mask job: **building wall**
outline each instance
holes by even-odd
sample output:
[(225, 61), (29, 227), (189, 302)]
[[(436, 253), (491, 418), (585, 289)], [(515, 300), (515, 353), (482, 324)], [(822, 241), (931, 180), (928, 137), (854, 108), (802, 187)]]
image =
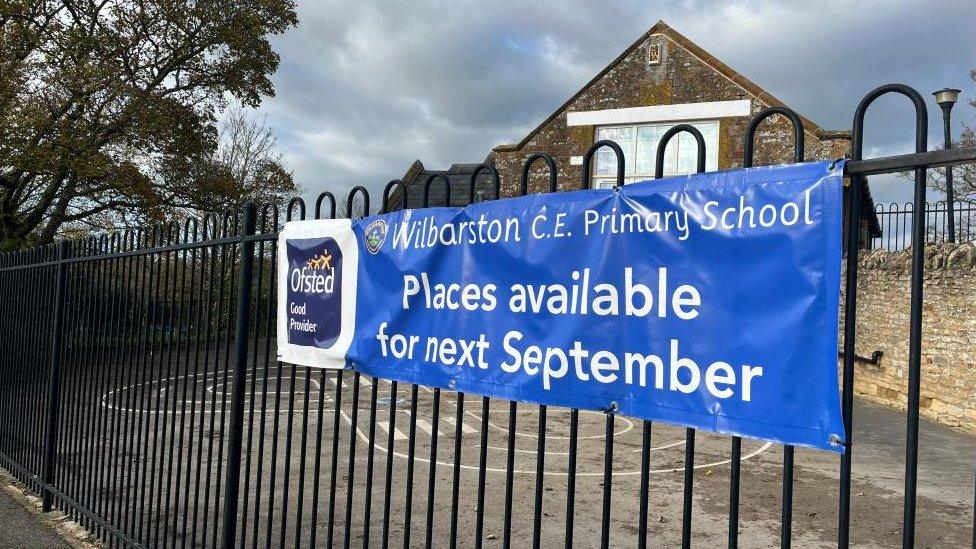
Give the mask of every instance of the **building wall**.
[[(566, 126), (566, 112), (585, 111), (645, 106), (750, 99), (753, 114), (769, 106), (694, 55), (669, 37), (661, 34), (651, 34), (608, 72), (590, 85), (574, 100), (543, 126), (523, 147), (501, 145), (492, 154), (502, 179), (503, 195), (510, 196), (517, 192), (520, 170), (525, 158), (534, 152), (548, 152), (555, 157), (559, 170), (562, 190), (579, 188), (582, 172), (581, 166), (570, 165), (570, 156), (581, 156), (593, 142), (595, 130), (593, 126)], [(792, 129), (788, 122), (776, 116), (761, 127), (756, 140), (756, 165), (792, 161)], [(719, 169), (741, 167), (743, 159), (743, 136), (749, 120), (745, 117), (719, 119)], [(813, 131), (806, 133), (806, 155), (808, 160), (838, 158), (848, 151), (850, 142), (847, 138), (819, 139)], [(530, 179), (530, 191), (542, 191), (546, 185), (544, 163), (538, 162)], [(658, 64), (648, 64), (647, 55), (650, 44), (659, 44), (662, 61)]]
[[(976, 250), (972, 243), (954, 245), (944, 244), (927, 246), (924, 291), (922, 365), (920, 411), (922, 416), (952, 426), (976, 430), (976, 299)], [(907, 407), (909, 317), (910, 299), (910, 271), (911, 255), (909, 251), (892, 252), (878, 250), (862, 252), (859, 259), (856, 348), (858, 355), (868, 356), (876, 349), (884, 352), (880, 365), (856, 364), (855, 393), (868, 400), (902, 409)]]

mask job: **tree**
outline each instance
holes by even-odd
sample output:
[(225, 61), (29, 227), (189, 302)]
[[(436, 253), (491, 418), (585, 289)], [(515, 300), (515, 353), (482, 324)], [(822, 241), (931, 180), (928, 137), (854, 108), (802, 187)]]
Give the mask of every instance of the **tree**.
[[(298, 23), (293, 0), (3, 0), (0, 4), (0, 250), (50, 242), (67, 227), (100, 227), (163, 219), (175, 213), (234, 204), (244, 196), (276, 197), (295, 188), (286, 171), (250, 165), (242, 172), (222, 165), (217, 119), (231, 97), (252, 108), (274, 92), (269, 77), (280, 61), (268, 42), (268, 35), (279, 34)], [(231, 179), (243, 173), (250, 179)]]
[[(956, 200), (970, 205), (976, 204), (976, 164), (968, 163), (953, 167), (953, 184), (954, 196)], [(953, 147), (976, 147), (976, 128), (963, 122), (963, 128), (958, 139), (953, 142)], [(929, 186), (944, 195), (946, 191), (945, 170), (939, 169), (933, 171), (929, 180)], [(967, 104), (976, 110), (976, 99), (968, 99)], [(970, 72), (970, 78), (976, 82), (976, 68)]]
[(227, 110), (219, 125), (218, 144), (212, 155), (197, 166), (184, 166), (180, 173), (171, 174), (173, 178), (182, 176), (188, 185), (196, 185), (197, 189), (193, 194), (195, 210), (218, 211), (230, 205), (238, 205), (248, 199), (264, 202), (281, 203), (287, 195), (297, 194), (298, 190), (291, 172), (284, 166), (282, 153), (277, 149), (277, 142), (272, 129), (264, 118), (258, 120), (250, 117), (246, 109), (238, 103)]

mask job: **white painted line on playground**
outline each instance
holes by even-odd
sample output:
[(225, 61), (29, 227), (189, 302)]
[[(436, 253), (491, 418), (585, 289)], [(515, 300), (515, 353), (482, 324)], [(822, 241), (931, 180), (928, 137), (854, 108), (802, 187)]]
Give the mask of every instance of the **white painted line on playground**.
[[(408, 438), (406, 434), (402, 432), (399, 428), (393, 427), (394, 435), (394, 440), (405, 440)], [(388, 421), (376, 420), (376, 423), (384, 432), (389, 433), (390, 429)]]
[[(368, 387), (372, 385), (371, 379), (365, 376), (360, 376), (360, 385)], [(334, 387), (338, 385), (336, 377), (330, 377), (329, 380)], [(344, 381), (342, 383), (342, 388), (348, 388), (350, 385)]]
[[(473, 434), (478, 432), (478, 430), (468, 425), (466, 422), (462, 421), (461, 424), (461, 428), (463, 433)], [(452, 427), (456, 427), (456, 420), (452, 417), (444, 417), (442, 420), (452, 426)]]
[[(745, 461), (764, 452), (771, 447), (773, 443), (767, 441), (762, 447), (741, 456), (741, 461)], [(717, 461), (695, 465), (693, 469), (705, 469), (730, 464), (732, 459), (725, 459)], [(661, 469), (651, 469), (648, 473), (657, 474), (683, 472), (684, 467)], [(368, 445), (370, 441), (368, 437), (357, 424), (355, 430), (359, 439)], [(612, 472), (612, 476), (633, 476), (641, 474), (639, 469), (634, 471)], [(576, 477), (594, 477), (603, 476), (603, 472), (577, 472)], [(536, 475), (535, 469), (528, 470), (513, 469), (513, 474)], [(504, 468), (486, 467), (484, 471), (502, 474), (507, 472)], [(555, 471), (545, 471), (544, 476), (565, 476), (567, 472)], [(378, 442), (374, 442), (372, 446), (382, 452), (389, 453), (388, 449)], [(460, 463), (460, 469), (478, 471), (479, 467)], [(352, 420), (344, 411), (340, 411), (340, 415), (346, 423), (352, 426)], [(455, 463), (436, 460), (437, 465), (452, 468)], [(405, 459), (409, 459), (409, 455), (393, 450), (392, 455)], [(415, 455), (414, 460), (423, 463), (430, 463), (429, 459)], [(418, 427), (421, 420), (418, 419)]]
[[(427, 434), (432, 436), (433, 432), (433, 427), (431, 423), (426, 420), (421, 418), (417, 418), (416, 423), (417, 427)], [(438, 436), (443, 436), (443, 431), (442, 433), (438, 428), (437, 432)]]
[[(180, 375), (162, 379), (134, 383), (108, 391), (101, 398), (101, 405), (111, 410), (119, 410), (127, 413), (146, 414), (182, 414), (185, 410), (155, 409), (146, 410), (111, 404), (109, 400), (112, 396), (132, 389), (139, 386), (163, 385), (157, 391), (158, 397), (154, 400), (159, 401), (161, 396), (169, 389), (170, 382), (176, 382), (201, 378), (205, 381), (210, 378), (216, 379), (218, 375), (226, 375), (222, 371)], [(204, 397), (199, 400), (180, 400), (175, 403), (193, 406), (195, 408), (186, 412), (206, 414), (217, 413), (224, 413), (224, 409), (218, 412), (215, 408), (218, 404), (222, 406), (229, 401), (225, 398), (219, 401), (215, 398), (208, 399)], [(261, 367), (248, 371), (246, 379), (252, 379), (254, 374), (260, 371), (283, 370), (277, 367)], [(204, 392), (213, 394), (226, 395), (225, 391), (215, 391), (216, 382), (204, 386)], [(279, 410), (278, 414), (302, 413), (301, 409), (290, 410), (286, 408)], [(310, 385), (322, 391), (320, 383), (316, 379), (307, 379)], [(326, 402), (334, 402), (333, 397), (323, 393)], [(319, 397), (309, 398), (310, 404), (318, 404)], [(287, 398), (287, 391), (279, 391), (281, 399)], [(295, 380), (306, 380), (306, 376), (295, 376)], [(304, 401), (304, 397), (296, 397), (296, 401)], [(363, 382), (370, 384), (367, 379), (363, 377)], [(196, 395), (198, 390), (194, 389), (192, 394)], [(201, 405), (204, 409), (194, 409)], [(266, 415), (273, 410), (265, 410)], [(331, 381), (335, 386), (335, 377)], [(250, 395), (245, 396), (248, 400)]]
[[(138, 386), (151, 386), (158, 385), (157, 394), (162, 396), (167, 391), (171, 382), (202, 378), (206, 380), (212, 375), (214, 379), (223, 372), (204, 372), (136, 383), (108, 391), (101, 397), (101, 405), (109, 409), (130, 413), (164, 414), (197, 413), (207, 414), (216, 412), (217, 400), (184, 400), (179, 402), (195, 407), (189, 410), (146, 410), (128, 408), (109, 404), (110, 397)], [(626, 417), (617, 415), (615, 419), (625, 425), (614, 432), (617, 437), (634, 429), (635, 422)], [(743, 462), (768, 450), (774, 443), (766, 442), (759, 448), (742, 456)], [(433, 425), (425, 419), (417, 418), (417, 427), (430, 436), (433, 432)], [(717, 461), (695, 465), (695, 470), (730, 464), (730, 458)], [(663, 450), (683, 445), (686, 441), (681, 440), (651, 447), (651, 451)], [(683, 467), (649, 470), (653, 474), (683, 472)], [(292, 409), (286, 405), (278, 414), (302, 414), (303, 410), (299, 407)], [(507, 434), (507, 427), (488, 420), (487, 424), (494, 430)], [(538, 438), (538, 432), (522, 432), (517, 429), (514, 435), (529, 438)], [(408, 440), (408, 436), (394, 426), (394, 440)], [(577, 477), (591, 477), (602, 476), (603, 472), (577, 472)], [(577, 440), (602, 439), (603, 434), (579, 435)], [(478, 430), (462, 422), (462, 433), (477, 434)], [(612, 472), (614, 476), (637, 476), (641, 471)], [(356, 431), (359, 439), (368, 444), (368, 437), (357, 424)], [(481, 416), (475, 412), (465, 409), (465, 415), (474, 418), (480, 426)], [(389, 422), (375, 419), (380, 428), (389, 434)], [(546, 450), (546, 456), (565, 456), (569, 452)], [(261, 367), (248, 372), (248, 378), (258, 371), (282, 370), (280, 368), (267, 368)], [(351, 417), (341, 409), (339, 413), (347, 425), (352, 425)], [(445, 416), (440, 419), (453, 427), (457, 424), (453, 417)], [(549, 408), (547, 413), (569, 413), (569, 409)], [(568, 439), (568, 436), (547, 434), (547, 440)], [(535, 470), (516, 470), (512, 473), (530, 475), (535, 475)], [(486, 471), (494, 473), (506, 473), (502, 468), (486, 467)], [(388, 452), (387, 448), (377, 441), (372, 446), (382, 452)], [(604, 417), (603, 413), (581, 409), (580, 414), (590, 414)], [(545, 476), (564, 476), (566, 472), (546, 471)], [(460, 469), (478, 471), (477, 466), (461, 464)], [(392, 455), (404, 459), (409, 459), (406, 454), (393, 450)], [(535, 454), (536, 450), (515, 449), (516, 453)], [(447, 467), (453, 467), (454, 463), (438, 460), (436, 464)], [(505, 452), (508, 448), (490, 445), (488, 449)], [(362, 385), (371, 386), (371, 380), (364, 376), (360, 380)], [(450, 403), (451, 393), (444, 393), (443, 402)], [(416, 461), (429, 463), (430, 459), (415, 456)], [(433, 389), (423, 386), (418, 386), (430, 395)], [(265, 409), (256, 413), (273, 414), (273, 410)], [(409, 410), (396, 410), (409, 418)], [(323, 413), (334, 412), (335, 408), (323, 408)], [(331, 396), (323, 394), (329, 403), (335, 402)], [(329, 377), (332, 384), (337, 385), (337, 377)], [(321, 386), (312, 378), (312, 383), (321, 390)], [(318, 396), (309, 401), (318, 404)], [(303, 401), (304, 397), (297, 397), (296, 402)], [(221, 398), (220, 405), (226, 404), (226, 400)], [(211, 394), (224, 394), (221, 390)], [(213, 384), (204, 388), (212, 390)], [(438, 436), (445, 435), (438, 429)], [(195, 409), (200, 404), (204, 409)], [(305, 379), (303, 375), (294, 379)], [(349, 386), (343, 381), (343, 387)], [(638, 448), (632, 452), (642, 451)]]

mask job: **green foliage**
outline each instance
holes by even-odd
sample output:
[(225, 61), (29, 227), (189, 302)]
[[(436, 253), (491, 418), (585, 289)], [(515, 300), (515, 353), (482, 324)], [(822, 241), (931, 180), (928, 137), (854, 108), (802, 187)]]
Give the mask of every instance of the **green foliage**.
[(275, 92), (269, 79), (280, 61), (267, 39), (297, 24), (294, 0), (0, 0), (0, 250), (50, 242), (58, 233), (108, 228), (178, 216), (192, 210), (215, 209), (237, 204), (244, 197), (274, 201), (295, 190), (291, 176), (272, 155), (264, 155), (262, 168), (249, 170), (249, 181), (235, 180), (236, 171), (219, 153), (218, 117), (232, 98), (251, 108)]

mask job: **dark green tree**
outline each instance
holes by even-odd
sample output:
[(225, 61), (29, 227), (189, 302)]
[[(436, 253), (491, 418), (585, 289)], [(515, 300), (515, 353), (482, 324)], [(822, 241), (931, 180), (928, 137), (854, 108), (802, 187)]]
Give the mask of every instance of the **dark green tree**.
[(228, 165), (219, 145), (218, 118), (231, 99), (252, 107), (275, 92), (269, 79), (279, 61), (267, 38), (298, 24), (293, 0), (0, 0), (0, 250), (50, 242), (62, 232), (109, 228), (235, 205), (245, 197), (276, 201), (296, 189), (290, 174), (269, 154), (262, 168), (249, 170), (246, 182), (236, 179), (240, 172)]

